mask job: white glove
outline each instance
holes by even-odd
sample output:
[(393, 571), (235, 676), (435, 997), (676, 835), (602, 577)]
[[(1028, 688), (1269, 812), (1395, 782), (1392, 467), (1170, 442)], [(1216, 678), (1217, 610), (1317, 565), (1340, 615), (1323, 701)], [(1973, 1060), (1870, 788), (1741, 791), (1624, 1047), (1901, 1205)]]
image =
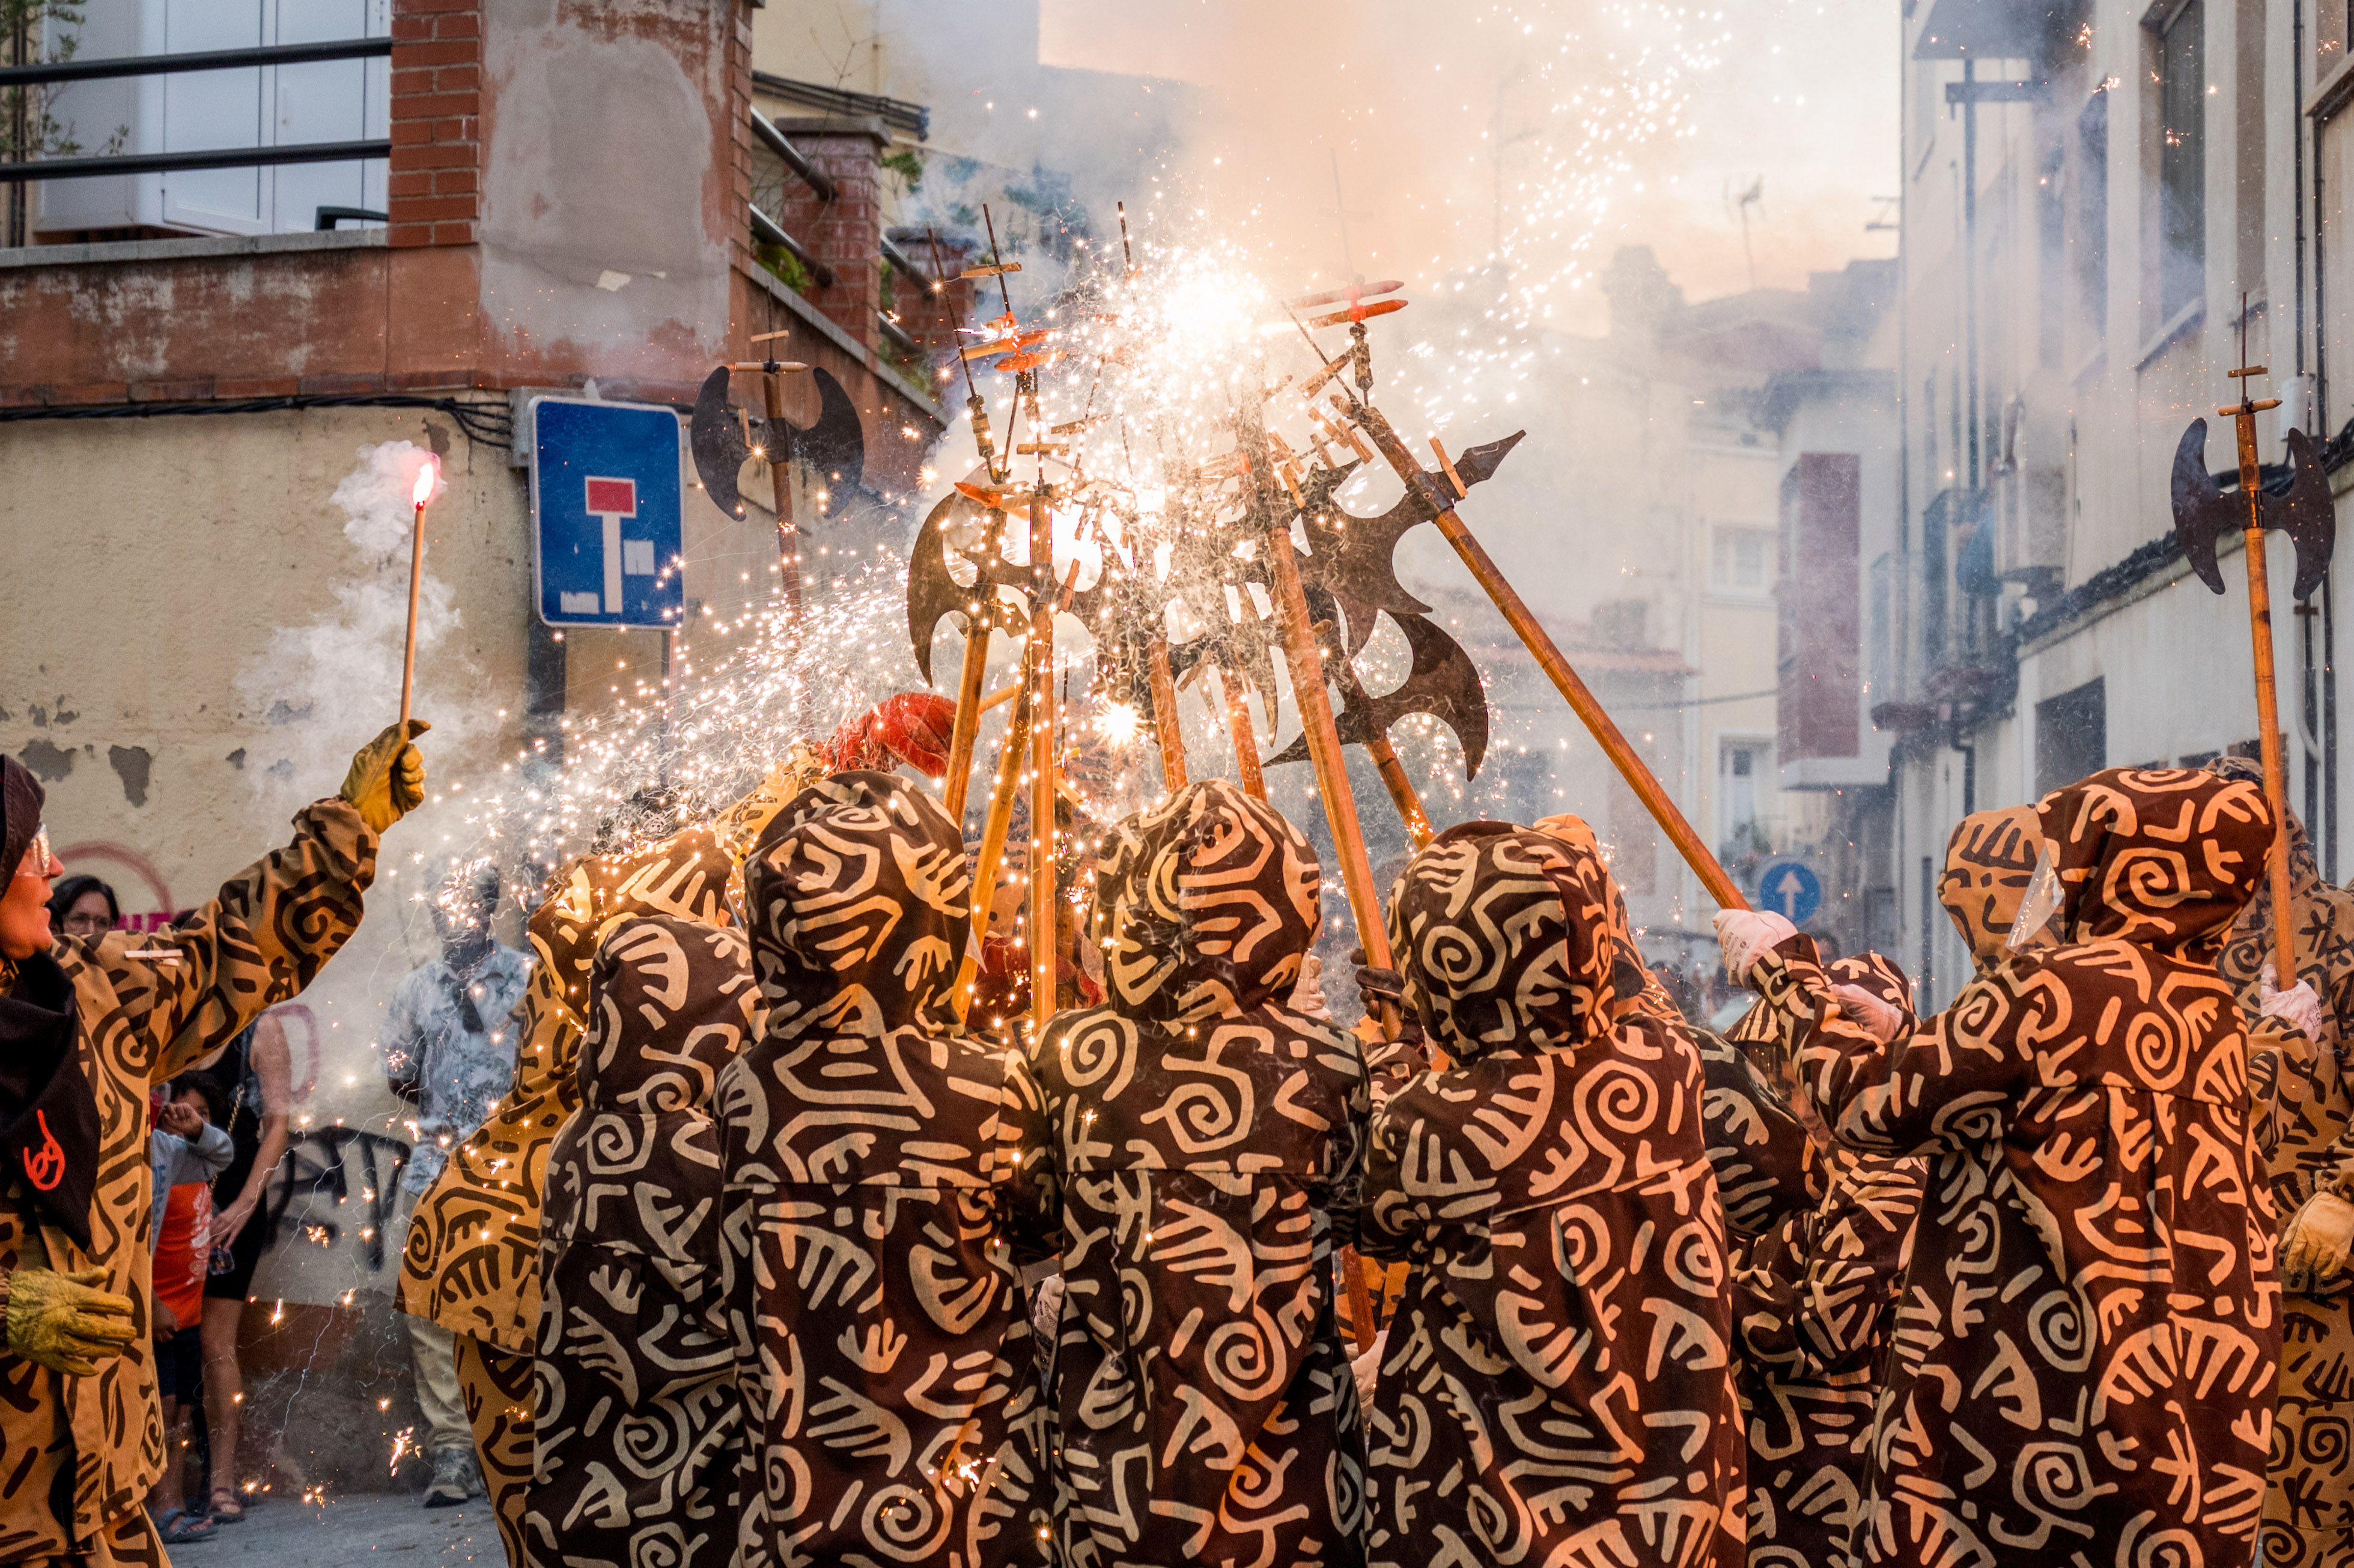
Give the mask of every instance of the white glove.
[(1879, 1044), (1886, 1044), (1893, 1040), (1902, 1027), (1903, 1015), (1898, 1009), (1868, 991), (1855, 985), (1838, 985), (1832, 991), (1842, 1011), (1858, 1022)]
[(2349, 1245), (2354, 1245), (2354, 1203), (2326, 1191), (2308, 1200), (2292, 1217), (2281, 1241), (2280, 1271), (2284, 1287), (2294, 1291), (2310, 1291), (2329, 1284), (2349, 1262)]
[(2323, 1038), (2325, 1014), (2317, 993), (2308, 981), (2302, 980), (2285, 991), (2274, 989), (2274, 968), (2267, 962), (2259, 974), (2260, 1017), (2279, 1018), (2302, 1032), (2308, 1039), (2318, 1042)]
[(1722, 910), (1713, 917), (1713, 926), (1723, 951), (1727, 975), (1736, 983), (1743, 983), (1752, 964), (1759, 956), (1797, 932), (1794, 925), (1785, 916), (1769, 912), (1741, 910)]

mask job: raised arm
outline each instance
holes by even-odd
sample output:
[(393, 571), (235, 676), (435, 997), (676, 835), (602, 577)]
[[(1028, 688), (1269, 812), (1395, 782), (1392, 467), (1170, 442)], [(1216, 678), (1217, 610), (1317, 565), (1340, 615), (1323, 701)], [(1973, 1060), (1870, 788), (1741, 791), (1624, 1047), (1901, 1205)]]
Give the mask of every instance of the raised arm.
[[(387, 729), (355, 756), (341, 795), (309, 805), (295, 816), (293, 839), (225, 883), (215, 897), (175, 927), (154, 933), (114, 932), (69, 944), (73, 956), (101, 970), (129, 1028), (101, 1031), (93, 1038), (125, 1056), (124, 1068), (155, 1082), (218, 1050), (269, 1007), (298, 994), (349, 937), (362, 916), (362, 895), (373, 880), (380, 833), (422, 799), (423, 771), (415, 748)], [(411, 720), (411, 733), (422, 732), (423, 721)]]
[(2054, 1004), (2064, 1005), (2029, 958), (1999, 966), (1966, 986), (1950, 1008), (1882, 1042), (1850, 1011), (1817, 962), (1812, 940), (1800, 935), (1786, 939), (1755, 959), (1743, 978), (1773, 1002), (1802, 1020), (1796, 1043), (1802, 1082), (1840, 1143), (1862, 1152), (1902, 1156), (1926, 1152), (1953, 1135), (1978, 1138), (2000, 1130), (2006, 1108), (2029, 1080), (2032, 1059), (2018, 1042), (2032, 1034)]

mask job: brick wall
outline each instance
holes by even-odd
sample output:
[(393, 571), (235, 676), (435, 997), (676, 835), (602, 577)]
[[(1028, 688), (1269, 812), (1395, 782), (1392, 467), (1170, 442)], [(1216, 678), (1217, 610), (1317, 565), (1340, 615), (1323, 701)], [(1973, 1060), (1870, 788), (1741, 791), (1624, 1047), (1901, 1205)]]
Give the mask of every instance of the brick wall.
[(812, 281), (804, 297), (871, 353), (878, 341), (877, 315), (882, 297), (878, 268), (881, 209), (877, 159), (888, 141), (880, 122), (862, 120), (796, 120), (780, 121), (779, 127), (815, 167), (831, 178), (836, 188), (835, 199), (828, 203), (796, 177), (789, 177), (778, 221), (813, 258), (832, 270), (831, 285)]
[(393, 0), (387, 242), (394, 247), (472, 244), (480, 211), (482, 0)]
[[(974, 283), (959, 276), (975, 248), (970, 238), (941, 236), (938, 239), (938, 265), (946, 276), (946, 287), (936, 292), (902, 276), (894, 278), (895, 304), (901, 327), (915, 339), (936, 366), (949, 363), (960, 341), (956, 330), (966, 323), (971, 309)], [(935, 267), (931, 237), (923, 229), (905, 228), (892, 230), (890, 237), (928, 277)]]

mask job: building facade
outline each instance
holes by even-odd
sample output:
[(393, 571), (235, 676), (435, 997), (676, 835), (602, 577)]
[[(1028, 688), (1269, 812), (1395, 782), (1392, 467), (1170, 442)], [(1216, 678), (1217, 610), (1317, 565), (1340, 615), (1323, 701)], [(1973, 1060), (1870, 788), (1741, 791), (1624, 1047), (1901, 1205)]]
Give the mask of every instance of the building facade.
[[(2257, 730), (2244, 563), (2237, 536), (2221, 542), (2227, 593), (2216, 597), (2193, 576), (2175, 541), (2169, 484), (2178, 443), (2194, 418), (2208, 420), (2207, 466), (2229, 484), (2237, 461), (2221, 406), (2236, 401), (2234, 367), (2267, 366), (2251, 387), (2283, 404), (2260, 418), (2261, 460), (2276, 464), (2292, 425), (2312, 434), (2341, 494), (2354, 387), (2342, 367), (2349, 261), (2336, 168), (2347, 148), (2346, 7), (2282, 0), (2227, 6), (2211, 0), (1914, 0), (1905, 12), (1902, 281), (1890, 397), (1860, 410), (1832, 438), (1854, 445), (1871, 421), (1897, 423), (1895, 506), (1872, 514), (1871, 716), (1893, 747), (1887, 786), (1845, 803), (1848, 836), (1892, 847), (1850, 893), (1894, 902), (1897, 948), (1928, 1001), (1944, 1001), (1967, 975), (1967, 959), (1934, 898), (1947, 833), (1964, 813), (2026, 800), (2103, 766), (2189, 762), (2254, 747)], [(2308, 603), (2291, 602), (2294, 553), (2278, 536), (2268, 556), (2289, 797), (2335, 881), (2347, 782), (2338, 763), (2334, 589), (2349, 567), (2343, 553)]]

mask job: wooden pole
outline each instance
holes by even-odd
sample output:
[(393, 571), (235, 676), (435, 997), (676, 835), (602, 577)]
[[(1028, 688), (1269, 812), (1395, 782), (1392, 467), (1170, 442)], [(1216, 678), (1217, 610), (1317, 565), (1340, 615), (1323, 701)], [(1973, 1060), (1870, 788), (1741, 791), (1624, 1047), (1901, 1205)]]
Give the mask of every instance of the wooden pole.
[(1416, 849), (1428, 845), (1436, 832), (1386, 732), (1373, 726), (1370, 703), (1353, 664), (1343, 652), (1338, 655), (1334, 676), (1341, 684), (1345, 700), (1368, 713), (1368, 732), (1364, 745), (1401, 817), (1410, 839)]
[(1232, 676), (1230, 672), (1213, 670), (1209, 675), (1217, 683), (1237, 761), (1238, 781), (1246, 794), (1263, 802), (1267, 798), (1264, 773), (1246, 694), (1241, 691), (1239, 678)]
[(1056, 705), (1053, 681), (1054, 622), (1057, 601), (1052, 569), (1051, 520), (1043, 493), (1034, 492), (1030, 504), (1030, 557), (1034, 580), (1032, 626), (1025, 651), (1031, 686), (1031, 811), (1028, 874), (1028, 954), (1031, 976), (1031, 1022), (1034, 1040), (1041, 1037), (1055, 1010), (1057, 972), (1056, 883), (1055, 863)]
[(1747, 909), (1745, 899), (1652, 773), (1453, 509), (1450, 499), (1441, 495), (1381, 413), (1369, 403), (1355, 406), (1355, 414), (1411, 493), (1420, 496), (1440, 531), (1585, 725), (1607, 757), (1711, 895), (1725, 909)]
[(2268, 858), (2275, 955), (2275, 985), (2284, 990), (2297, 984), (2287, 801), (2285, 794), (2264, 535), (2261, 509), (2262, 495), (2254, 415), (2278, 406), (2278, 399), (2253, 400), (2247, 395), (2248, 379), (2267, 373), (2264, 366), (2245, 365), (2245, 300), (2241, 324), (2243, 366), (2228, 374), (2242, 381), (2242, 402), (2217, 412), (2234, 420), (2241, 488), (2246, 499), (2248, 514), (2244, 541), (2264, 786), (2278, 827)]
[(798, 637), (802, 623), (802, 585), (798, 532), (793, 512), (790, 471), (790, 431), (784, 417), (781, 373), (763, 375), (765, 409), (769, 424), (769, 440), (773, 446), (767, 455), (771, 473), (781, 581), (792, 632)]
[(398, 732), (405, 744), (411, 713), (416, 654), (416, 644), (421, 588), (422, 529), (427, 503), (420, 499), (414, 505), (411, 572), (409, 577), (405, 641)]
[(1186, 786), (1188, 776), (1167, 639), (1165, 634), (1156, 634), (1149, 644), (1148, 656), (1154, 731), (1161, 756), (1165, 793), (1173, 794)]
[[(1267, 520), (1265, 535), (1288, 668), (1342, 878), (1367, 963), (1373, 968), (1393, 969), (1393, 955), (1330, 702), (1321, 653), (1313, 633), (1289, 529), (1274, 523), (1267, 487), (1276, 482), (1256, 407), (1247, 408), (1239, 431), (1248, 460), (1254, 514)], [(1396, 1040), (1401, 1026), (1394, 1007), (1380, 1007), (1377, 1022), (1385, 1039)]]
[(1017, 703), (1001, 743), (1001, 751), (975, 864), (971, 938), (960, 964), (954, 994), (959, 1019), (967, 1019), (985, 941), (1022, 767), (1028, 749), (1029, 707), (1025, 700)]
[[(982, 688), (984, 684), (991, 631), (987, 616), (979, 610), (967, 614), (963, 657), (945, 783), (944, 804), (949, 817), (961, 826), (967, 804), (978, 728), (983, 707)], [(978, 591), (993, 595), (994, 589), (985, 583), (978, 586)]]

